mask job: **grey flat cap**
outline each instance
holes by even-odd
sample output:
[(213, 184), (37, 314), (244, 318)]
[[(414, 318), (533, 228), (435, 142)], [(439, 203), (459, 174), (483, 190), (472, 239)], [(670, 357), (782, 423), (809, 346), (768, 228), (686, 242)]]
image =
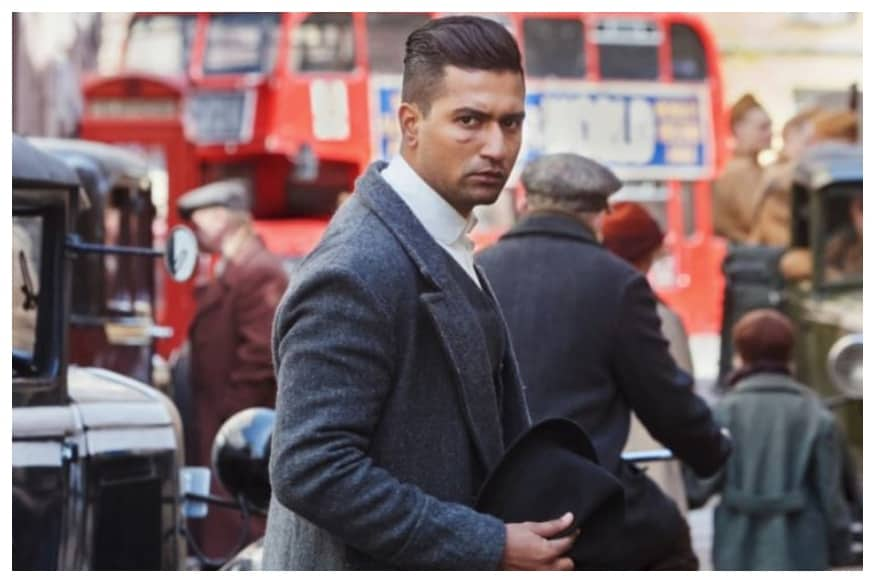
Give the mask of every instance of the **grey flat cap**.
[(218, 206), (234, 210), (250, 210), (248, 188), (246, 181), (239, 179), (228, 179), (211, 183), (189, 191), (178, 200), (177, 209), (182, 218), (188, 220), (195, 211), (204, 208)]
[(528, 164), (521, 175), (521, 180), (528, 194), (541, 195), (574, 203), (578, 210), (594, 212), (608, 208), (607, 198), (621, 188), (622, 183), (611, 170), (591, 159), (573, 153), (560, 153), (541, 156)]

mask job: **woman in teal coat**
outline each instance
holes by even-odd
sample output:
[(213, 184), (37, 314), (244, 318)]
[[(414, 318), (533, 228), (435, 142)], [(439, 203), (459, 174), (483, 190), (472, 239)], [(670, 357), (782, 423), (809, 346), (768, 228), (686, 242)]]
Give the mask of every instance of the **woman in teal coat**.
[(721, 493), (721, 500), (714, 517), (713, 563), (716, 570), (822, 570), (845, 561), (850, 542), (849, 510), (841, 489), (842, 436), (834, 417), (812, 390), (793, 379), (788, 368), (794, 340), (793, 324), (776, 310), (754, 310), (741, 319), (733, 329), (733, 342), (743, 364), (730, 378), (731, 392), (715, 406), (714, 418), (732, 433), (735, 448), (723, 470), (708, 480), (697, 479), (691, 472), (685, 472), (688, 499), (692, 507), (702, 506), (712, 494)]

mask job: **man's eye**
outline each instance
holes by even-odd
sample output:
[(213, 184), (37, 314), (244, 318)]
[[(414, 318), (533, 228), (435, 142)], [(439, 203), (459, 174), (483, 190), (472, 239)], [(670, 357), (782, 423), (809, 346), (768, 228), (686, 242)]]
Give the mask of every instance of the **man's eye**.
[(462, 126), (471, 127), (477, 124), (477, 118), (473, 116), (468, 115), (458, 117), (458, 121)]
[(515, 129), (519, 129), (522, 125), (522, 120), (516, 119), (511, 119), (505, 120), (503, 122), (504, 127), (515, 130)]

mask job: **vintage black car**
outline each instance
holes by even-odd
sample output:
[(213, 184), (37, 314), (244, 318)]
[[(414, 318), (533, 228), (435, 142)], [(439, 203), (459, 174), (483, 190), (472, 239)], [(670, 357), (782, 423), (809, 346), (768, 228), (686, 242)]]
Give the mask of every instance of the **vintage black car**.
[[(174, 403), (151, 385), (103, 368), (70, 364), (71, 288), (77, 279), (88, 275), (73, 268), (76, 261), (89, 254), (146, 256), (160, 254), (150, 248), (100, 245), (81, 241), (76, 231), (81, 209), (95, 208), (70, 165), (13, 135), (12, 195), (13, 267), (12, 402), (12, 544), (13, 570), (95, 569), (180, 569), (188, 567), (185, 508), (192, 500), (210, 500), (210, 496), (194, 496), (181, 487), (184, 466), (181, 423)], [(231, 490), (239, 499), (232, 503), (249, 511), (251, 485), (267, 478), (263, 462), (269, 444), (230, 438), (227, 432), (242, 431), (257, 420), (264, 426), (266, 417), (245, 411), (233, 417), (215, 440), (219, 474), (236, 478), (241, 486)], [(172, 277), (181, 279), (190, 276), (196, 262), (184, 259), (197, 254), (193, 235), (183, 230), (170, 235), (165, 260)], [(237, 460), (229, 474), (227, 459)]]
[[(170, 337), (172, 329), (156, 325), (157, 281), (156, 264), (152, 258), (140, 255), (100, 254), (80, 254), (74, 259), (73, 268), (77, 276), (72, 283), (72, 305), (70, 335), (70, 362), (110, 369), (149, 384), (166, 385), (166, 365), (155, 352), (155, 339)], [(90, 203), (89, 208), (79, 210), (74, 231), (81, 241), (86, 243), (151, 248), (154, 244), (152, 226), (157, 212), (152, 200), (152, 186), (148, 166), (142, 158), (122, 148), (84, 140), (33, 138), (31, 143), (63, 161), (75, 171)]]

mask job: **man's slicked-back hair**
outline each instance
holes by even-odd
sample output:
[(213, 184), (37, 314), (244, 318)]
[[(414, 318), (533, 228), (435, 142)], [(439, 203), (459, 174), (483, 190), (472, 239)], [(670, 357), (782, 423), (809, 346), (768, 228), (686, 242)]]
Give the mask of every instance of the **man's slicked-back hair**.
[(492, 20), (476, 16), (460, 15), (434, 19), (412, 32), (406, 42), (402, 90), (402, 101), (417, 104), (424, 114), (428, 113), (431, 102), (443, 79), (445, 66), (452, 66), (468, 70), (508, 71), (523, 74), (520, 51), (515, 39), (503, 25)]

